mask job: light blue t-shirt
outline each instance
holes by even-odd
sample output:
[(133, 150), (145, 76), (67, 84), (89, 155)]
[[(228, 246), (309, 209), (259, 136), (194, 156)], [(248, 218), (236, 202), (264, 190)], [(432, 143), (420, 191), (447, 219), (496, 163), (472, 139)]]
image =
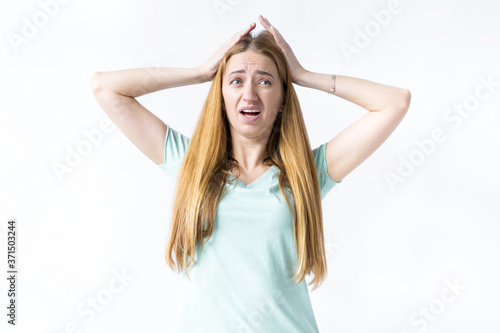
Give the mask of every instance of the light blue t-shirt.
[[(273, 165), (264, 174), (248, 185), (238, 179), (233, 183), (228, 183), (217, 209), (213, 234), (202, 250), (197, 252), (196, 257), (197, 262), (188, 271), (189, 279), (181, 272), (181, 289), (179, 294), (181, 305), (175, 333), (247, 333), (251, 332), (268, 333), (312, 333), (318, 331), (305, 279), (295, 286), (291, 279), (295, 272), (296, 254), (291, 213), (280, 190), (278, 181), (279, 169)], [(157, 164), (173, 179), (177, 179), (179, 169), (191, 139), (167, 126), (165, 145), (165, 159), (163, 164)], [(313, 151), (320, 186), (321, 200), (337, 183), (327, 174), (324, 143)], [(293, 209), (293, 198), (290, 194), (289, 199)], [(232, 174), (230, 180), (235, 179)]]

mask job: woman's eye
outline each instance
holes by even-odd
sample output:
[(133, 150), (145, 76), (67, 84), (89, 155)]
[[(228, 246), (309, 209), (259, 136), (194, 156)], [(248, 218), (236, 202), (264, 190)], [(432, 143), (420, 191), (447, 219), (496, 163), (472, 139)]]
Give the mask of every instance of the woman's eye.
[[(240, 79), (234, 79), (230, 81), (230, 84), (241, 84), (242, 82), (242, 80)], [(259, 82), (259, 84), (263, 84), (264, 83), (266, 85), (271, 85), (271, 82), (268, 80), (263, 80)]]

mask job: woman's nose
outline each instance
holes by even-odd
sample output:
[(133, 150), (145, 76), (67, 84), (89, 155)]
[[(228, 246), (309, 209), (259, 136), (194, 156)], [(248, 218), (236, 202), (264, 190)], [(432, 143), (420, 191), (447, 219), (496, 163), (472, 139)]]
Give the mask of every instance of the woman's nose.
[(254, 101), (258, 100), (258, 98), (256, 90), (253, 84), (252, 83), (248, 83), (244, 86), (243, 95), (243, 100), (248, 101)]

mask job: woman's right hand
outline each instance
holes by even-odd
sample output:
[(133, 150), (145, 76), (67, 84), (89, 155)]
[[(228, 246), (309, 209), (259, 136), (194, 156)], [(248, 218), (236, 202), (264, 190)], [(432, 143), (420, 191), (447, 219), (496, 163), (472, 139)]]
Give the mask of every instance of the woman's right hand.
[(247, 34), (257, 26), (253, 21), (250, 25), (232, 37), (218, 48), (214, 54), (204, 63), (196, 68), (200, 71), (200, 76), (203, 82), (211, 81), (215, 75), (218, 69), (220, 63), (227, 52), (235, 45), (240, 41), (243, 36)]

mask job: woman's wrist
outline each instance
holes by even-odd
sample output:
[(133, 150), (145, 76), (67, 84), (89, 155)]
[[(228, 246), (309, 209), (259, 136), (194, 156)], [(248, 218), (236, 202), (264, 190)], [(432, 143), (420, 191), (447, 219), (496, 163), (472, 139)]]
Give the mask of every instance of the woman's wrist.
[(161, 67), (153, 69), (146, 69), (146, 72), (149, 72), (149, 77), (146, 76), (143, 80), (143, 82), (148, 84), (146, 89), (148, 93), (156, 91), (189, 85), (198, 84), (204, 82), (200, 76), (200, 72), (197, 67), (180, 68), (166, 67)]
[(207, 82), (212, 81), (214, 76), (215, 76), (215, 73), (211, 73), (206, 71), (202, 66), (197, 66), (192, 68), (194, 74), (196, 78), (197, 83), (203, 83)]
[(301, 86), (314, 89), (320, 90), (325, 92), (330, 93), (333, 86), (334, 82), (332, 82), (332, 74), (327, 74), (311, 72), (306, 70), (305, 69), (297, 79), (295, 83)]
[(299, 72), (301, 74), (299, 74), (294, 77), (292, 75), (292, 82), (300, 86), (306, 87), (310, 87), (308, 85), (308, 81), (310, 81), (309, 76), (310, 72), (305, 69), (304, 69)]

